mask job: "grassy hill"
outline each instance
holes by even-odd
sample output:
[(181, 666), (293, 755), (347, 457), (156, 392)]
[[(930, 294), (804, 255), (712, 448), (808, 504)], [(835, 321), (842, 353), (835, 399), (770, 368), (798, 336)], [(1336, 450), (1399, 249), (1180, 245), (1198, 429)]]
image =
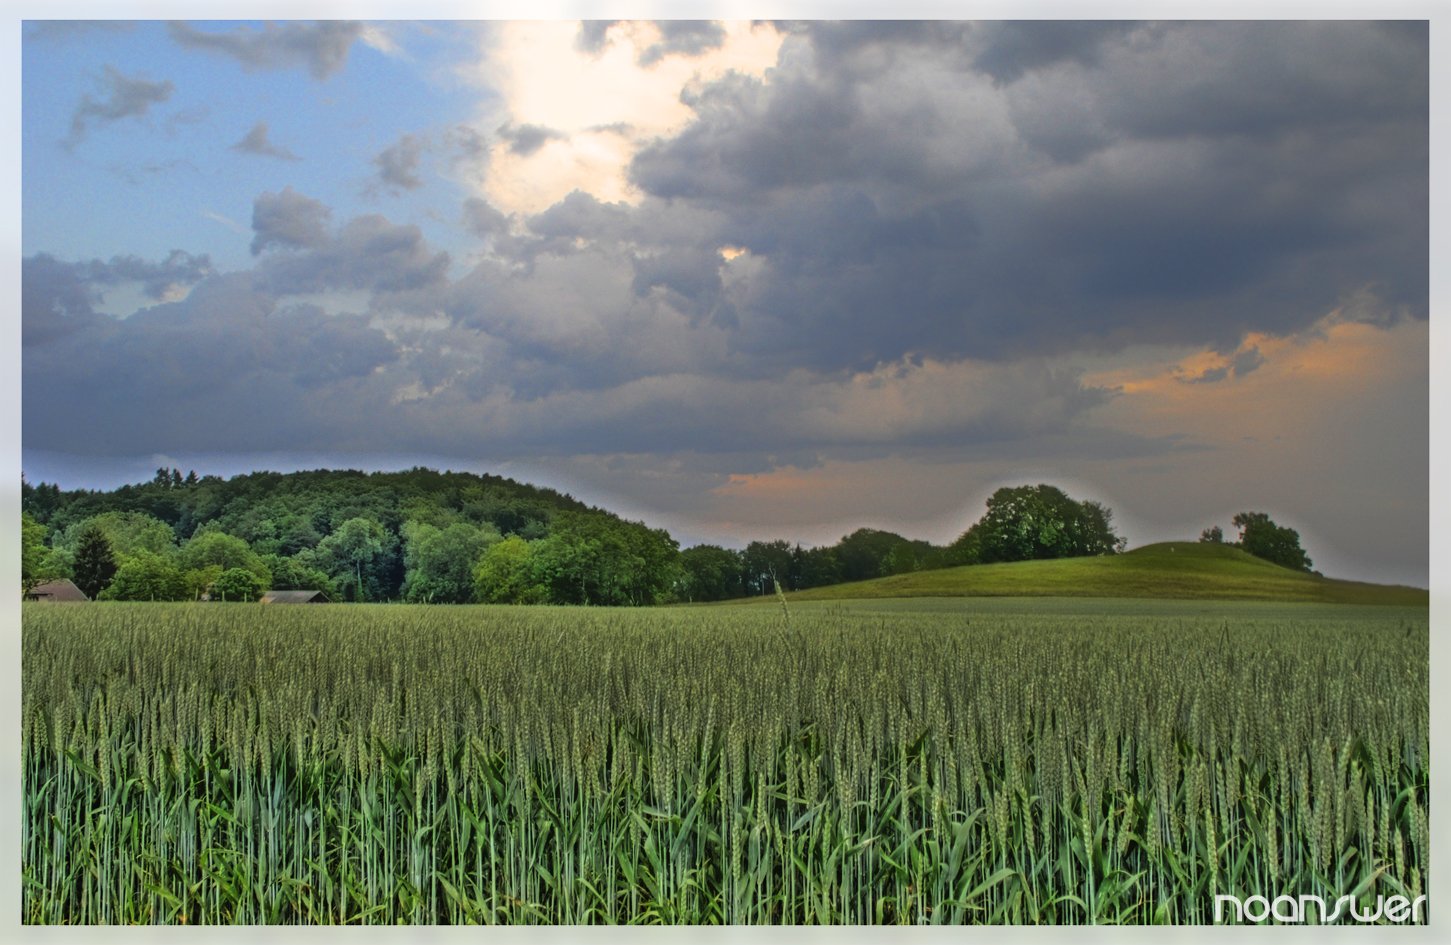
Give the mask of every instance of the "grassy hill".
[(1144, 546), (1121, 555), (955, 567), (810, 589), (788, 595), (790, 601), (916, 597), (1013, 596), (1101, 597), (1286, 601), (1428, 606), (1428, 591), (1417, 588), (1337, 580), (1289, 570), (1228, 546), (1194, 542), (1170, 542)]

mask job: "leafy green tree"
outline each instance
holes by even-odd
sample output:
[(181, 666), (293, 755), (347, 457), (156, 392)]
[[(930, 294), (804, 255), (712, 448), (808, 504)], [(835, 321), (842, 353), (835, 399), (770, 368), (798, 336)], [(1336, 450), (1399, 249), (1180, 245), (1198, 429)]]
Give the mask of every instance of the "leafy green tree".
[(458, 521), (443, 528), (422, 522), (410, 521), (403, 526), (403, 555), (405, 575), (402, 591), (404, 599), (411, 602), (466, 603), (473, 599), (475, 590), (475, 568), (489, 547), (500, 540), (501, 536), (492, 526), (481, 527)]
[(835, 556), (839, 564), (841, 581), (857, 581), (919, 570), (919, 560), (933, 549), (927, 542), (913, 542), (895, 533), (869, 528), (861, 528), (843, 538), (835, 547)]
[(983, 530), (973, 525), (957, 539), (947, 547), (945, 555), (948, 566), (975, 565), (982, 562), (982, 538)]
[(1223, 533), (1221, 528), (1216, 525), (1202, 531), (1199, 541), (1202, 543), (1223, 544)]
[(925, 541), (904, 539), (891, 548), (884, 563), (884, 573), (890, 575), (909, 573), (943, 566), (943, 550)]
[(823, 586), (839, 583), (843, 580), (838, 555), (839, 547), (824, 547), (804, 549), (798, 545), (793, 549), (789, 583), (795, 589), (800, 589)]
[(180, 550), (180, 565), (187, 570), (201, 570), (211, 567), (219, 568), (222, 572), (239, 568), (251, 572), (264, 588), (270, 586), (271, 575), (259, 555), (254, 552), (244, 540), (216, 529), (207, 529), (192, 536)]
[(629, 605), (638, 606), (667, 601), (682, 577), (678, 561), (678, 545), (666, 532), (598, 513), (583, 514), (566, 512), (555, 517), (550, 535), (531, 543), (531, 562), (535, 581), (547, 588), (550, 602), (562, 604)]
[(547, 602), (549, 589), (536, 581), (531, 543), (518, 536), (508, 536), (490, 546), (484, 553), (475, 569), (475, 595), (477, 600), (486, 603), (528, 604)]
[(591, 604), (591, 589), (599, 584), (595, 566), (599, 555), (599, 544), (589, 537), (561, 528), (547, 536), (529, 542), (529, 569), (531, 584), (543, 589), (545, 602), (560, 604)]
[(605, 554), (619, 554), (618, 560), (628, 564), (614, 573), (615, 583), (605, 603), (643, 606), (664, 603), (672, 599), (681, 577), (678, 542), (662, 529), (651, 529), (642, 523), (616, 520), (613, 516), (597, 515), (594, 519), (604, 526), (608, 539), (603, 543)]
[(680, 552), (679, 558), (682, 574), (680, 598), (692, 602), (715, 601), (746, 596), (742, 579), (741, 553), (713, 545), (698, 545)]
[(1071, 550), (1066, 556), (1104, 555), (1121, 553), (1126, 549), (1127, 539), (1113, 532), (1111, 510), (1101, 503), (1091, 500), (1084, 500), (1078, 503), (1080, 513), (1076, 518), (1069, 516), (1066, 521), (1068, 536), (1066, 547)]
[(110, 584), (117, 570), (117, 563), (108, 538), (101, 527), (91, 524), (80, 531), (77, 537), (73, 566), (76, 586), (88, 597), (94, 599)]
[(386, 569), (396, 546), (396, 539), (375, 519), (359, 516), (344, 521), (317, 545), (317, 559), (345, 590), (345, 596), (357, 601), (385, 599), (386, 593)]
[(273, 576), (269, 588), (273, 590), (321, 590), (331, 598), (340, 597), (333, 579), (322, 570), (308, 563), (312, 559), (312, 554), (301, 554), (293, 557), (285, 557), (278, 555), (261, 555), (263, 562)]
[(220, 565), (212, 564), (197, 568), (183, 570), (183, 576), (188, 588), (188, 599), (195, 600), (201, 600), (203, 596), (209, 593), (212, 587), (223, 572), (224, 568)]
[(240, 510), (231, 510), (217, 522), (222, 529), (245, 540), (259, 554), (274, 554), (290, 556), (305, 548), (315, 547), (322, 537), (311, 517), (294, 510), (283, 501), (270, 499)]
[(1300, 537), (1297, 530), (1275, 524), (1265, 512), (1241, 512), (1232, 518), (1232, 524), (1241, 531), (1237, 545), (1248, 553), (1290, 569), (1307, 572), (1311, 570), (1312, 562), (1300, 545)]
[(956, 543), (957, 556), (966, 563), (987, 563), (1111, 554), (1124, 550), (1125, 540), (1112, 532), (1110, 510), (1097, 502), (1073, 500), (1055, 486), (1041, 485), (1000, 488), (988, 499), (986, 513)]
[(792, 568), (793, 546), (782, 539), (768, 542), (754, 541), (748, 544), (742, 553), (744, 582), (749, 595), (765, 595), (774, 593), (777, 581), (785, 591), (794, 589), (789, 582)]
[(54, 543), (59, 547), (75, 549), (80, 535), (86, 528), (97, 527), (105, 534), (118, 561), (143, 550), (157, 554), (170, 554), (176, 551), (175, 536), (171, 526), (149, 514), (137, 511), (108, 511), (85, 519), (67, 527), (57, 535)]
[(211, 595), (212, 600), (231, 601), (256, 601), (261, 595), (264, 589), (262, 583), (254, 573), (245, 568), (238, 567), (224, 570), (212, 584)]
[(193, 595), (192, 586), (174, 560), (170, 557), (142, 549), (129, 557), (119, 566), (110, 585), (99, 595), (101, 599), (128, 601), (173, 601), (190, 599)]
[(45, 562), (49, 551), (45, 544), (47, 530), (45, 526), (34, 519), (26, 512), (22, 512), (22, 537), (21, 576), (23, 592), (27, 593), (37, 584), (47, 579), (43, 574)]

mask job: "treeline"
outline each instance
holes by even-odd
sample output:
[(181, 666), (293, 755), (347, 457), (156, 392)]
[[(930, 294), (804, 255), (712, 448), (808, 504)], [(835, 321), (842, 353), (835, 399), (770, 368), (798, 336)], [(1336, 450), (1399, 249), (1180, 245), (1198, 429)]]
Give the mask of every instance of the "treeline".
[(707, 544), (686, 549), (679, 555), (682, 572), (681, 600), (692, 602), (713, 601), (774, 593), (777, 581), (783, 590), (796, 590), (968, 563), (954, 556), (952, 550), (878, 529), (860, 528), (832, 546), (807, 548), (782, 540), (752, 542), (740, 551)]
[(861, 528), (830, 546), (807, 548), (784, 541), (756, 541), (739, 551), (707, 544), (682, 550), (668, 533), (587, 505), (563, 494), (498, 477), (415, 468), (405, 472), (314, 471), (285, 474), (262, 472), (225, 479), (160, 468), (151, 481), (110, 491), (62, 490), (54, 484), (22, 482), (24, 583), (68, 577), (92, 598), (123, 600), (255, 599), (268, 589), (321, 590), (334, 600), (632, 605), (723, 600), (965, 564), (1115, 553), (1125, 544), (1111, 529), (1111, 512), (1095, 502), (1081, 502), (1048, 485), (999, 489), (988, 501), (985, 515), (946, 548), (877, 529)]
[(161, 600), (257, 598), (265, 589), (321, 590), (334, 600), (456, 603), (513, 598), (480, 578), (480, 567), (488, 560), (496, 574), (502, 551), (520, 566), (508, 572), (522, 600), (591, 604), (651, 604), (673, 599), (679, 574), (670, 566), (678, 556), (678, 544), (666, 533), (583, 504), (567, 495), (500, 477), (419, 469), (393, 473), (324, 470), (283, 474), (262, 472), (225, 479), (159, 468), (152, 481), (108, 491), (65, 491), (52, 484), (22, 484), (23, 582), (71, 577), (91, 598)]

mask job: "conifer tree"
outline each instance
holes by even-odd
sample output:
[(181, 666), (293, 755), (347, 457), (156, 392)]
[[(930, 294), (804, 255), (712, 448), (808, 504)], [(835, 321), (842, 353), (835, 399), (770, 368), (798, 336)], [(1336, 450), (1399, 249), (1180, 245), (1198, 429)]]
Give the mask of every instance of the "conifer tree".
[(109, 540), (101, 528), (93, 525), (85, 529), (80, 536), (76, 547), (74, 569), (75, 583), (86, 596), (93, 599), (110, 584), (117, 570), (117, 563)]

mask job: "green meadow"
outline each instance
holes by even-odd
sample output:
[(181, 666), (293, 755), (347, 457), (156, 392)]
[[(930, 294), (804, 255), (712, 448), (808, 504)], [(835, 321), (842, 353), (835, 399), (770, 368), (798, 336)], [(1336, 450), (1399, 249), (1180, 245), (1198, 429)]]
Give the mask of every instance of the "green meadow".
[[(404, 605), (26, 604), (23, 611), (22, 915), (27, 923), (541, 924), (686, 923), (808, 924), (1209, 923), (1217, 894), (1353, 896), (1368, 909), (1380, 896), (1420, 896), (1428, 887), (1428, 618), (1426, 608), (1236, 601), (1015, 598), (809, 601), (805, 594), (763, 605), (637, 609)], [(1243, 563), (1226, 556), (1223, 573), (1238, 581)]]

